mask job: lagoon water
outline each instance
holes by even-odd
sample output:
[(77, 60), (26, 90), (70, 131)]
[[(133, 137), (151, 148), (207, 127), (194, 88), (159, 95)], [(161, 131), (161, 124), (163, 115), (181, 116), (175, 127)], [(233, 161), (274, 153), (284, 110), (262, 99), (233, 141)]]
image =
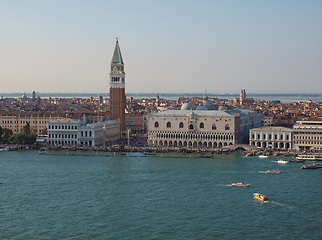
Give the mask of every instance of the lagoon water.
[[(226, 155), (217, 155), (213, 158), (183, 158), (144, 156), (138, 152), (123, 156), (82, 156), (60, 155), (40, 155), (35, 151), (29, 152), (0, 152), (0, 239), (216, 239), (321, 239), (322, 209), (322, 169), (310, 170), (302, 170), (299, 163), (289, 163), (285, 165), (278, 165), (275, 157), (260, 159), (256, 157), (244, 157), (237, 153)], [(255, 201), (252, 196), (255, 191), (267, 195), (270, 201), (266, 203)], [(247, 188), (239, 188), (226, 186), (233, 182), (246, 182), (252, 185)], [(262, 172), (270, 169), (281, 169), (283, 174), (266, 174)]]

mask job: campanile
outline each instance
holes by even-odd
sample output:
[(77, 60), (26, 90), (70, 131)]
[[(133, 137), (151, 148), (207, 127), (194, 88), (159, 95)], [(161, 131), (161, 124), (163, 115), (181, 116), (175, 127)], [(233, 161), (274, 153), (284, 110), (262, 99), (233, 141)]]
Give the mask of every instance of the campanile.
[(120, 120), (120, 135), (122, 138), (122, 134), (125, 129), (125, 109), (126, 105), (125, 86), (125, 79), (124, 64), (119, 45), (117, 37), (116, 39), (116, 43), (111, 63), (110, 80), (110, 109), (109, 116), (111, 120)]

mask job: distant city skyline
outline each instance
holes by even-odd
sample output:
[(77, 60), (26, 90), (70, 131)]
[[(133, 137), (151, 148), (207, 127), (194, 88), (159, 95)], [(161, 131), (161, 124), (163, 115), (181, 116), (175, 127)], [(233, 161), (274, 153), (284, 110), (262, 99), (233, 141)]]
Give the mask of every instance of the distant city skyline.
[(0, 0), (0, 19), (3, 24), (1, 31), (0, 46), (0, 71), (1, 87), (0, 92), (6, 93), (23, 92), (30, 93), (34, 91), (44, 93), (109, 93), (109, 68), (115, 44), (116, 37), (118, 37), (126, 72), (126, 93), (201, 93), (206, 91), (210, 94), (230, 93), (237, 94), (242, 87), (249, 93), (322, 93), (322, 44), (322, 1), (279, 1), (275, 0), (267, 2), (251, 1), (106, 1), (99, 0), (89, 1), (70, 0), (66, 1), (16, 0), (10, 1)]

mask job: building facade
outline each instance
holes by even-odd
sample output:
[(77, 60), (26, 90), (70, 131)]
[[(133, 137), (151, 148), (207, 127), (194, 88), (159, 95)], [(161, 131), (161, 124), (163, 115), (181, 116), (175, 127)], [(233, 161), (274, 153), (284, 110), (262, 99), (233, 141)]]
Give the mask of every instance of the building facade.
[(291, 149), (293, 148), (292, 139), (292, 129), (287, 128), (283, 127), (273, 126), (264, 126), (266, 127), (255, 128), (250, 130), (249, 138), (249, 142), (250, 146), (252, 146), (260, 148), (267, 148), (282, 149), (286, 150)]
[(119, 121), (107, 121), (89, 124), (87, 124), (83, 121), (74, 119), (67, 118), (63, 118), (54, 120), (48, 123), (48, 143), (54, 145), (78, 145), (95, 146), (99, 146), (106, 145), (106, 143), (115, 141), (119, 139)]
[[(170, 110), (162, 112), (150, 114), (148, 118), (148, 144), (151, 146), (177, 147), (206, 148), (221, 148), (227, 146), (234, 145), (242, 142), (245, 135), (249, 134), (243, 131), (248, 131), (253, 126), (261, 126), (263, 120), (263, 116), (255, 111), (247, 109), (241, 109), (239, 110), (228, 111), (208, 110)], [(254, 118), (250, 119), (250, 114)]]
[(32, 115), (26, 116), (28, 115), (20, 115), (16, 116), (0, 116), (0, 127), (9, 129), (15, 134), (22, 132), (22, 128), (27, 124), (27, 121), (29, 123), (31, 132), (35, 132), (37, 135), (41, 135), (41, 134), (46, 132), (48, 123), (49, 122), (54, 120), (58, 117), (44, 116), (35, 115), (37, 116)]
[(295, 125), (293, 125), (293, 133), (294, 145), (294, 149), (299, 150), (322, 150), (322, 121), (297, 121)]
[(110, 109), (109, 116), (110, 120), (120, 120), (120, 134), (121, 138), (125, 128), (125, 110), (126, 106), (125, 85), (125, 77), (124, 64), (119, 45), (117, 38), (111, 65), (110, 78)]

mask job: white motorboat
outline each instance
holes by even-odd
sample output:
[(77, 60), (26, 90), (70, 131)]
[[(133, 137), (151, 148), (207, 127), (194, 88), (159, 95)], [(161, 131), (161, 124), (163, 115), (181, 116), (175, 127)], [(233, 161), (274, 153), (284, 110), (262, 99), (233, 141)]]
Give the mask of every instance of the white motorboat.
[(275, 170), (269, 170), (265, 171), (265, 173), (276, 174), (282, 173), (283, 172), (277, 169)]
[(250, 184), (244, 183), (234, 183), (230, 184), (230, 186), (239, 187), (246, 187), (250, 186)]
[(277, 163), (280, 164), (286, 164), (290, 161), (282, 160), (278, 160)]

